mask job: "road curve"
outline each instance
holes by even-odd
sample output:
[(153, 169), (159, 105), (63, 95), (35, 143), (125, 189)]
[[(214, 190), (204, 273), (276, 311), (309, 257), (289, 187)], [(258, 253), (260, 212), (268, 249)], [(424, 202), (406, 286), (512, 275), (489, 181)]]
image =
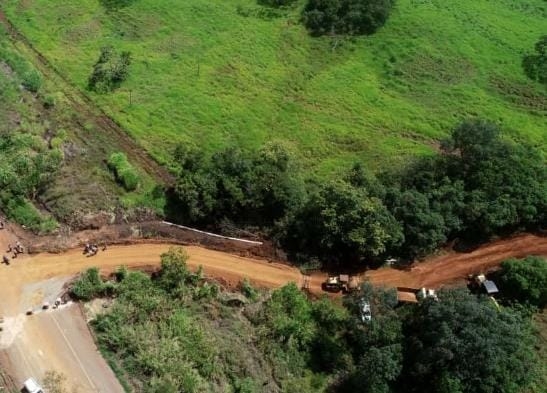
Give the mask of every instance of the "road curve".
[[(160, 261), (160, 255), (170, 249), (171, 245), (159, 244), (137, 244), (122, 246), (112, 246), (93, 257), (84, 256), (81, 249), (73, 250), (59, 254), (41, 254), (19, 257), (8, 266), (0, 265), (0, 313), (7, 320), (0, 338), (1, 350), (0, 359), (2, 364), (20, 384), (24, 378), (31, 376), (41, 379), (47, 370), (56, 370), (68, 376), (69, 389), (76, 388), (83, 392), (124, 392), (111, 371), (97, 352), (91, 335), (78, 306), (74, 305), (62, 310), (41, 313), (30, 317), (23, 315), (28, 308), (38, 309), (44, 300), (54, 299), (67, 279), (94, 265), (106, 274), (123, 265), (133, 269), (158, 268)], [(415, 265), (407, 270), (384, 268), (364, 273), (361, 278), (379, 284), (396, 287), (437, 287), (464, 279), (468, 273), (484, 272), (497, 266), (501, 260), (533, 254), (547, 256), (547, 238), (529, 234), (491, 243), (468, 253), (449, 253)], [(230, 286), (236, 285), (246, 277), (256, 286), (275, 288), (292, 281), (301, 286), (305, 279), (298, 269), (287, 265), (210, 250), (196, 246), (184, 247), (189, 255), (188, 265), (192, 270), (202, 266), (207, 277), (213, 277)], [(313, 275), (310, 281), (310, 292), (321, 294), (321, 283), (327, 274), (319, 273)], [(5, 247), (16, 240), (10, 232), (3, 230), (0, 234), (0, 247)]]

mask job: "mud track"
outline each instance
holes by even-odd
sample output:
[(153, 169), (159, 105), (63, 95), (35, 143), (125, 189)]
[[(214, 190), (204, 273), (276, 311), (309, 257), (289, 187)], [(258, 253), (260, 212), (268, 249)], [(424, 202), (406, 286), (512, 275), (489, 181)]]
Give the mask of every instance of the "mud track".
[(171, 186), (174, 182), (174, 176), (158, 163), (133, 139), (127, 133), (121, 126), (96, 105), (90, 97), (74, 86), (69, 79), (56, 69), (54, 65), (34, 47), (32, 43), (10, 22), (4, 12), (0, 9), (0, 23), (6, 30), (13, 41), (20, 44), (37, 69), (49, 79), (58, 84), (78, 116), (76, 120), (81, 129), (85, 129), (85, 124), (91, 122), (99, 132), (104, 133), (112, 142), (126, 153), (130, 161), (144, 170), (160, 184)]

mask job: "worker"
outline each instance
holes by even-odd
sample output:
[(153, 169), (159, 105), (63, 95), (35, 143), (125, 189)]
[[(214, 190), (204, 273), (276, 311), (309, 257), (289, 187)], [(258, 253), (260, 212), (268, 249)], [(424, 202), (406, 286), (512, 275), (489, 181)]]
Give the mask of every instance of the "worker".
[(3, 263), (7, 264), (8, 266), (9, 264), (9, 259), (5, 254), (3, 257)]
[(12, 245), (10, 244), (8, 244), (8, 248), (7, 252), (9, 253), (12, 252)]

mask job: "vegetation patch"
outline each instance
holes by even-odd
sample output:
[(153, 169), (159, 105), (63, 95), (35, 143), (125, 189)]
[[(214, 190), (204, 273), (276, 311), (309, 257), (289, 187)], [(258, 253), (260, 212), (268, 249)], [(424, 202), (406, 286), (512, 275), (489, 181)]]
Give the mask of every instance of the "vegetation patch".
[[(397, 307), (396, 290), (374, 287), (366, 283), (356, 292), (343, 298), (343, 306), (326, 298), (311, 302), (294, 283), (268, 293), (258, 293), (256, 300), (249, 298), (248, 303), (224, 303), (216, 285), (206, 282), (199, 272), (193, 273), (186, 268), (186, 255), (181, 249), (173, 249), (162, 256), (161, 270), (152, 278), (142, 273), (121, 270), (112, 286), (116, 300), (107, 314), (102, 314), (92, 323), (100, 345), (121, 374), (129, 377), (128, 381), (136, 391), (160, 393), (220, 391), (231, 392), (353, 392), (357, 391), (394, 393), (427, 391), (437, 393), (446, 392), (446, 386), (457, 386), (460, 392), (515, 391), (540, 385), (542, 367), (534, 349), (535, 339), (530, 315), (517, 306), (497, 308), (489, 298), (472, 295), (464, 289), (443, 290), (438, 293), (438, 300), (426, 299), (420, 303)], [(371, 319), (362, 318), (365, 303), (369, 311)], [(80, 280), (90, 281), (85, 274)]]
[(415, 160), (413, 164), (394, 170), (387, 170), (376, 176), (358, 162), (337, 181), (316, 181), (298, 176), (296, 170), (300, 165), (283, 145), (271, 144), (252, 155), (233, 148), (206, 157), (198, 152), (181, 146), (176, 150), (175, 161), (180, 165), (175, 194), (181, 221), (218, 228), (227, 220), (240, 227), (259, 228), (266, 231), (288, 251), (294, 259), (304, 263), (316, 257), (326, 263), (347, 264), (372, 261), (390, 255), (411, 259), (429, 254), (451, 239), (461, 238), (473, 241), (522, 229), (540, 228), (547, 221), (547, 165), (540, 151), (527, 144), (517, 144), (504, 138), (499, 127), (489, 122), (473, 119), (462, 123), (453, 129), (450, 137), (443, 141), (440, 154)]
[(131, 61), (130, 53), (126, 51), (118, 54), (113, 47), (103, 47), (98, 60), (94, 65), (92, 74), (89, 78), (88, 85), (89, 89), (99, 93), (105, 93), (110, 92), (119, 87), (123, 81), (127, 78)]
[(313, 35), (328, 35), (343, 34), (356, 35), (371, 34), (386, 23), (394, 3), (394, 0), (308, 0), (302, 15), (303, 22)]
[(7, 44), (3, 42), (2, 38), (0, 33), (0, 61), (4, 62), (16, 73), (22, 84), (26, 89), (33, 93), (37, 93), (42, 85), (42, 75), (33, 66), (33, 65), (15, 51), (9, 48)]
[(111, 154), (108, 160), (108, 165), (110, 169), (115, 173), (116, 178), (127, 191), (132, 191), (136, 190), (139, 185), (140, 179), (138, 174), (135, 168), (129, 163), (126, 155), (120, 152), (116, 152)]
[(541, 37), (535, 45), (535, 54), (526, 55), (523, 59), (523, 67), (526, 74), (530, 79), (534, 80), (547, 85), (547, 35)]

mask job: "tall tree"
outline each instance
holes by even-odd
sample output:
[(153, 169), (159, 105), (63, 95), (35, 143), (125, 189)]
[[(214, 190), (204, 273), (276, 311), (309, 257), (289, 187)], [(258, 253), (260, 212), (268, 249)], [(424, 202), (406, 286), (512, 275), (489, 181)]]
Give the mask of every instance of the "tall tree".
[(536, 376), (537, 361), (533, 346), (535, 341), (530, 322), (520, 315), (509, 309), (498, 310), (487, 297), (477, 298), (463, 289), (439, 291), (439, 301), (429, 300), (421, 303), (415, 316), (409, 319), (405, 328), (407, 342), (405, 351), (404, 377), (402, 381), (410, 392), (442, 392), (449, 391), (465, 393), (520, 392), (530, 384)]
[(364, 190), (356, 188), (343, 181), (337, 181), (321, 185), (317, 191), (313, 192), (306, 204), (296, 215), (289, 231), (290, 235), (291, 246), (301, 250), (307, 250), (310, 254), (331, 259), (338, 262), (357, 262), (367, 256), (376, 256), (384, 252), (390, 246), (401, 241), (401, 229), (380, 199), (368, 196)]
[(502, 262), (500, 276), (500, 286), (505, 297), (536, 306), (537, 307), (545, 307), (547, 304), (547, 261), (543, 258), (535, 256), (530, 256), (521, 260), (515, 259), (510, 259)]
[(304, 23), (310, 32), (314, 35), (337, 34), (346, 34), (355, 35), (372, 34), (379, 28), (384, 25), (388, 18), (394, 3), (394, 0), (308, 0), (302, 14), (302, 18)]

